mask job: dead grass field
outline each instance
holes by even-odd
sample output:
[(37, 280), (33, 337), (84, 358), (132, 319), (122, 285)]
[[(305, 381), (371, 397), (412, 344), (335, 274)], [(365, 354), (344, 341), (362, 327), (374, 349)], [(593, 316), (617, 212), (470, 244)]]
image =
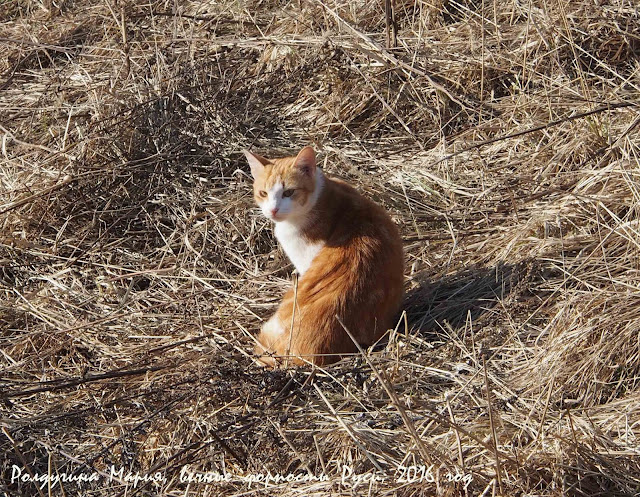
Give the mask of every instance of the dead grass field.
[[(397, 46), (387, 48), (384, 2), (323, 0), (265, 1), (0, 0), (0, 491), (9, 496), (269, 495), (638, 496), (640, 473), (640, 7), (633, 0), (394, 0)], [(326, 171), (346, 179), (389, 209), (405, 237), (407, 299), (397, 327), (377, 349), (323, 369), (264, 370), (251, 360), (253, 335), (274, 310), (292, 271), (252, 201), (251, 182), (241, 148), (251, 148), (267, 155), (290, 153), (314, 143)], [(227, 476), (227, 482), (185, 482), (187, 473)], [(297, 482), (249, 482), (250, 476), (299, 477)], [(67, 481), (94, 474), (92, 482)]]

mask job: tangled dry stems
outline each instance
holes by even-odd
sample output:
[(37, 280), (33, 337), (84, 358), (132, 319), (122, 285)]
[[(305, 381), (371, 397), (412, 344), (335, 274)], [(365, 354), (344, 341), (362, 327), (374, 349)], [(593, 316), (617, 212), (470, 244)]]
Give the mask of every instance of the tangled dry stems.
[[(35, 486), (9, 482), (14, 464), (33, 473), (107, 471), (110, 465), (146, 474), (161, 470), (165, 482), (126, 487), (119, 481), (59, 485), (52, 490), (70, 495), (184, 495), (186, 490), (202, 495), (352, 495), (354, 482), (341, 483), (343, 466), (361, 475), (377, 471), (390, 477), (371, 488), (385, 495), (634, 495), (640, 482), (638, 442), (640, 293), (638, 217), (639, 179), (640, 12), (634, 2), (442, 1), (397, 1), (398, 48), (385, 48), (385, 12), (379, 2), (130, 2), (40, 2), (21, 0), (2, 4), (0, 80), (0, 269), (2, 489), (7, 495), (34, 495)], [(275, 245), (267, 223), (253, 208), (247, 171), (239, 151), (247, 146), (271, 154), (291, 152), (305, 143), (316, 143), (329, 173), (344, 177), (391, 210), (406, 239), (408, 298), (397, 329), (375, 350), (322, 370), (265, 371), (251, 361), (252, 336), (287, 286), (290, 267)], [(178, 480), (181, 469), (236, 474), (326, 474), (329, 480), (248, 488), (245, 481), (190, 486)], [(434, 464), (435, 482), (400, 483), (398, 467)], [(447, 472), (474, 476), (469, 487), (447, 482)]]

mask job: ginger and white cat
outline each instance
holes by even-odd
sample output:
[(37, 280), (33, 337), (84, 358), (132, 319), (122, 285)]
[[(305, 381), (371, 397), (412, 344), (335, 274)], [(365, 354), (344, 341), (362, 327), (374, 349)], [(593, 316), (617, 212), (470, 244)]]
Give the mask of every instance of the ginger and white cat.
[(336, 361), (343, 354), (355, 352), (357, 348), (338, 320), (337, 315), (360, 345), (367, 346), (379, 339), (391, 325), (403, 299), (403, 255), (402, 240), (394, 223), (382, 208), (359, 194), (354, 188), (342, 181), (324, 176), (322, 170), (316, 166), (315, 151), (310, 147), (305, 147), (295, 156), (271, 160), (244, 150), (254, 179), (254, 196), (264, 215), (275, 222), (275, 236), (298, 272), (297, 292), (293, 287), (286, 293), (276, 313), (263, 325), (256, 348), (261, 362), (274, 366), (288, 357), (289, 363), (302, 364), (308, 361), (320, 365)]

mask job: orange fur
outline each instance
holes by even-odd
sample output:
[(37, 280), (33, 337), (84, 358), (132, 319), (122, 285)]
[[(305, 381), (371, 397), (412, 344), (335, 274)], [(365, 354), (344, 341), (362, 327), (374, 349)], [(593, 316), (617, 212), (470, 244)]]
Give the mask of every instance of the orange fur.
[[(392, 324), (393, 317), (399, 309), (403, 298), (403, 257), (402, 242), (395, 224), (381, 207), (360, 195), (354, 188), (340, 180), (317, 176), (314, 151), (307, 146), (297, 157), (269, 160), (246, 152), (253, 170), (255, 201), (263, 207), (270, 200), (259, 193), (279, 188), (294, 190), (291, 200), (292, 213), (298, 208), (303, 214), (290, 223), (299, 227), (299, 231), (286, 232), (281, 236), (299, 237), (299, 240), (281, 239), (283, 246), (310, 248), (313, 259), (298, 280), (293, 330), (290, 334), (294, 304), (294, 288), (289, 289), (277, 311), (263, 327), (258, 339), (256, 350), (265, 364), (276, 365), (286, 355), (292, 356), (289, 363), (304, 364), (304, 359), (319, 365), (335, 362), (341, 355), (358, 350), (337, 319), (337, 315), (360, 344), (366, 346), (378, 340)], [(320, 188), (313, 205), (304, 207), (306, 203), (313, 201), (315, 188)]]

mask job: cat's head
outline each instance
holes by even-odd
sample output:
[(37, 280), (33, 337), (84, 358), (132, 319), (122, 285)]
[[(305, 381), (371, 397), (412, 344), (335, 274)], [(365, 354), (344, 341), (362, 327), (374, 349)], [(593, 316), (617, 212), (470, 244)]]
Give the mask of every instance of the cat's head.
[(310, 147), (304, 147), (297, 156), (277, 159), (268, 159), (248, 151), (244, 151), (251, 168), (251, 172), (254, 179), (254, 198), (266, 217), (277, 222), (288, 220), (294, 221), (305, 217), (314, 205), (318, 197), (321, 186), (321, 172), (316, 166), (315, 151)]

